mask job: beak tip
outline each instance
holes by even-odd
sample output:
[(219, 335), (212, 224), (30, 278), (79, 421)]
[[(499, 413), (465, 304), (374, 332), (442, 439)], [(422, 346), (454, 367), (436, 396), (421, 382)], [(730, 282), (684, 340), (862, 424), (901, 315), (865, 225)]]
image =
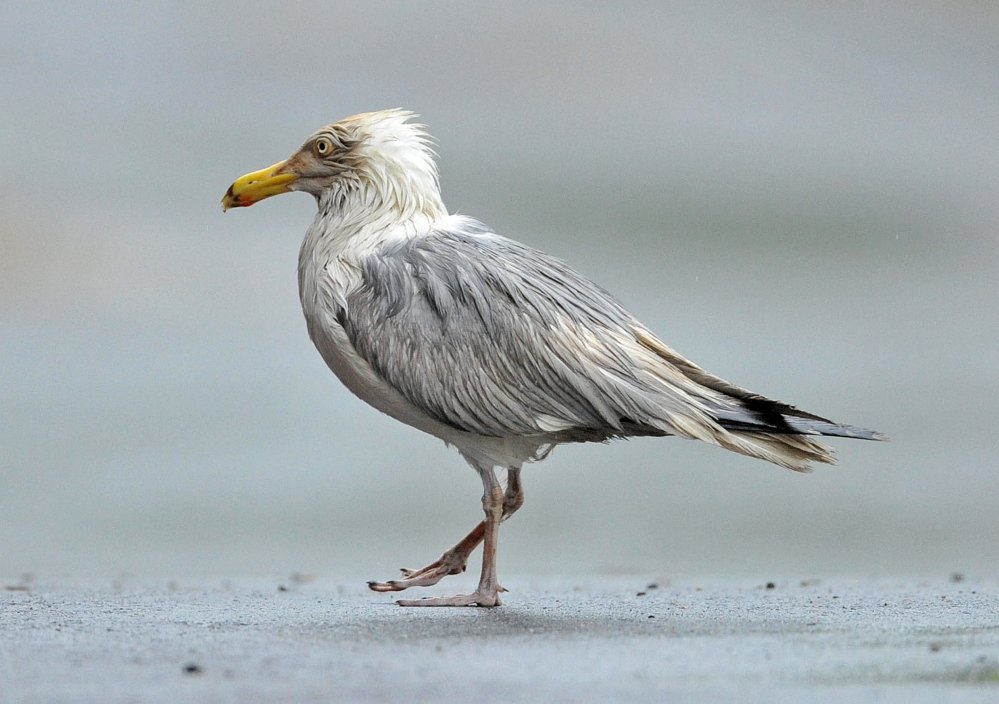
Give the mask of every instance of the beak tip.
[(238, 179), (230, 186), (221, 202), (223, 213), (231, 208), (248, 207), (266, 198), (291, 191), (290, 184), (300, 177), (297, 173), (281, 171), (286, 162), (281, 162), (266, 169), (244, 175)]
[(227, 212), (229, 209), (248, 206), (253, 204), (253, 200), (241, 195), (235, 195), (232, 185), (227, 191), (221, 202), (223, 212)]

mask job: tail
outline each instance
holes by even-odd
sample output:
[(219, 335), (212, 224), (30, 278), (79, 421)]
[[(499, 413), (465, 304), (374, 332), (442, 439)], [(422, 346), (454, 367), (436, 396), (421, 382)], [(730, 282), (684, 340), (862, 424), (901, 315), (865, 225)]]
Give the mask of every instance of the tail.
[(882, 441), (889, 440), (887, 436), (878, 432), (836, 422), (803, 411), (787, 404), (764, 397), (737, 386), (709, 373), (680, 355), (643, 328), (635, 328), (635, 335), (641, 343), (692, 381), (719, 394), (712, 399), (704, 398), (705, 405), (717, 424), (726, 432), (717, 434), (709, 440), (733, 451), (763, 459), (795, 471), (809, 472), (811, 462), (835, 464), (834, 452), (831, 448), (813, 440), (811, 436), (830, 436)]
[(786, 404), (754, 395), (750, 398), (739, 399), (740, 408), (718, 412), (717, 423), (736, 439), (730, 448), (743, 453), (759, 457), (796, 471), (809, 472), (811, 462), (835, 464), (835, 456), (831, 448), (811, 438), (815, 436), (828, 436), (880, 441), (886, 441), (888, 437), (878, 432), (836, 422), (806, 413)]

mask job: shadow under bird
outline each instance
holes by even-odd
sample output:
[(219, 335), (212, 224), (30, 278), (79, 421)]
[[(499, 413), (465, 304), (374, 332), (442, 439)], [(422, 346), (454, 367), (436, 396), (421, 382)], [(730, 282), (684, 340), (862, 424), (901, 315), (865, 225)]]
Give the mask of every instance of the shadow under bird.
[[(498, 606), (502, 589), (496, 574), (498, 526), (524, 503), (520, 471), (525, 462), (542, 459), (558, 444), (640, 436), (677, 436), (700, 440), (797, 471), (808, 471), (810, 462), (834, 463), (832, 451), (812, 438), (822, 436), (885, 440), (880, 433), (834, 422), (748, 391), (711, 374), (678, 354), (624, 309), (614, 297), (558, 259), (497, 234), (475, 219), (448, 213), (443, 204), (429, 135), (403, 109), (358, 114), (318, 130), (290, 159), (235, 180), (222, 201), (223, 209), (247, 206), (277, 194), (300, 190), (315, 196), (319, 210), (304, 239), (299, 256), (299, 293), (310, 336), (328, 366), (351, 392), (384, 413), (453, 445), (482, 478), (485, 519), (454, 547), (423, 569), (404, 569), (402, 579), (368, 583), (372, 590), (383, 592), (436, 584), (445, 576), (464, 572), (470, 552), (484, 542), (481, 578), (473, 594), (398, 601), (403, 606)], [(506, 469), (506, 490), (497, 479), (496, 469)]]

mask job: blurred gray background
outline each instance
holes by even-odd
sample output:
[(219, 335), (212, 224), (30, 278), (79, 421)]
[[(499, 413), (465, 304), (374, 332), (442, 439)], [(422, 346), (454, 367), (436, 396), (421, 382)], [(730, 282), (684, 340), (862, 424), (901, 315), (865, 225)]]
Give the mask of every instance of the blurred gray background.
[(315, 210), (311, 198), (294, 194), (223, 215), (218, 201), (234, 178), (288, 157), (315, 128), (356, 112), (400, 106), (417, 111), (438, 140), (445, 203), (566, 260), (610, 290), (674, 348), (729, 380), (821, 415), (886, 432), (893, 443), (836, 442), (841, 464), (804, 476), (697, 443), (669, 438), (559, 448), (547, 462), (526, 468), (527, 505), (502, 531), (500, 574), (642, 573), (676, 577), (999, 574), (997, 343), (999, 339), (999, 8), (991, 2), (787, 2), (739, 3), (42, 3), (5, 3), (0, 16), (0, 576), (265, 576), (302, 572), (327, 577), (389, 578), (400, 565), (419, 566), (436, 557), (480, 519), (480, 482), (455, 451), (366, 407), (341, 387), (307, 339), (296, 292), (296, 251)]

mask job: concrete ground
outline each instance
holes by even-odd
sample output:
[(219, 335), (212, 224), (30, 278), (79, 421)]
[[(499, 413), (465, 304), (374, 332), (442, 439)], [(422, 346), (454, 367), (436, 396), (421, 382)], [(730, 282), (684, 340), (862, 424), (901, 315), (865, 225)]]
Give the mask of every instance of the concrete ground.
[[(761, 582), (654, 582), (646, 578), (508, 579), (505, 606), (495, 609), (406, 609), (395, 606), (390, 597), (368, 592), (361, 582), (340, 584), (299, 577), (285, 581), (226, 580), (198, 583), (170, 583), (127, 579), (113, 583), (42, 583), (7, 581), (0, 593), (0, 702), (204, 702), (455, 701), (928, 702), (999, 702), (999, 583), (955, 577), (948, 580), (821, 580)], [(462, 588), (472, 584), (464, 575), (451, 581)]]

